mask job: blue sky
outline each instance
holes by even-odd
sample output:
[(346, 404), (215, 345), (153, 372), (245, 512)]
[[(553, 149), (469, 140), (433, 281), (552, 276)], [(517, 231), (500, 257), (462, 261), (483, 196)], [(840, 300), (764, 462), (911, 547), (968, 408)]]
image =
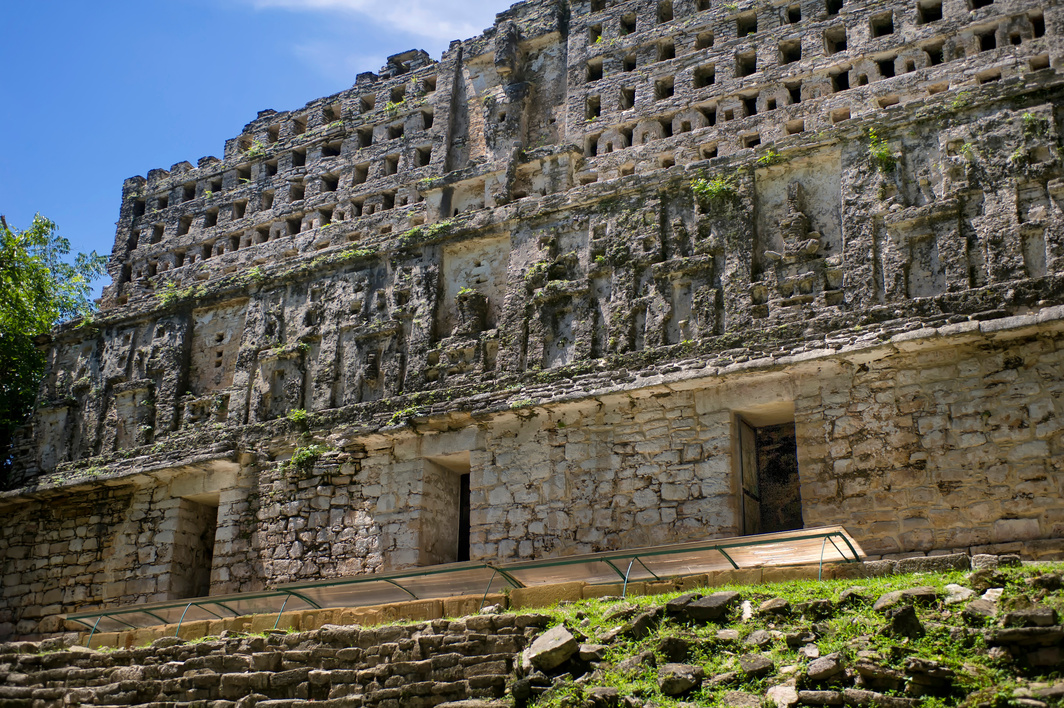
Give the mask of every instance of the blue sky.
[(37, 211), (56, 222), (75, 250), (111, 254), (123, 179), (160, 167), (222, 153), (225, 140), (238, 134), (260, 109), (288, 110), (352, 86), (359, 71), (378, 71), (388, 55), (419, 47), (438, 59), (451, 40), (469, 38), (493, 24), (495, 14), (511, 5), (508, 0), (32, 0), (5, 3), (0, 15), (0, 84), (4, 107), (0, 114), (0, 211), (15, 228), (26, 228)]

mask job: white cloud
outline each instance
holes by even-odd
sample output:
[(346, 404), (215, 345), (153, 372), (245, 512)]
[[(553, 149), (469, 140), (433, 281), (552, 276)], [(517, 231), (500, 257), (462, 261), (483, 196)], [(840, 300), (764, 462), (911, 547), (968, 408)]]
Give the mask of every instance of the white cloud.
[(495, 14), (507, 8), (511, 2), (507, 0), (388, 0), (384, 2), (377, 0), (249, 0), (258, 9), (279, 8), (297, 11), (309, 11), (351, 14), (388, 28), (444, 42), (455, 39), (464, 39), (474, 36), (493, 23)]

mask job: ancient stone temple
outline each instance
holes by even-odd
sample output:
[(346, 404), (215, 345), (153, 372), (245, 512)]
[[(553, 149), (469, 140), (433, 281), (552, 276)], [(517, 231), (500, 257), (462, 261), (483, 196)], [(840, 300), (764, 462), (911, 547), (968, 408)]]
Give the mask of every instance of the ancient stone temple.
[(50, 364), (34, 415), (20, 439), (14, 476), (1, 496), (3, 579), (0, 636), (56, 631), (59, 612), (259, 589), (277, 584), (471, 560), (515, 561), (832, 524), (843, 525), (872, 556), (959, 551), (1015, 552), (1039, 559), (1064, 554), (1064, 97), (1063, 8), (1035, 0), (626, 0), (528, 0), (501, 14), (482, 36), (454, 42), (438, 61), (418, 50), (392, 56), (378, 74), (360, 74), (352, 88), (289, 112), (263, 111), (216, 156), (126, 180), (107, 286), (96, 319), (60, 326), (46, 345)]

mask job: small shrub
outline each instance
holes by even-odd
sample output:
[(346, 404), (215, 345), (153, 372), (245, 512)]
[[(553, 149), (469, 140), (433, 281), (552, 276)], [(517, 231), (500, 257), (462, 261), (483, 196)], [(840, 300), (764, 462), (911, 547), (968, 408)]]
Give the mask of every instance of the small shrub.
[(691, 186), (693, 192), (700, 201), (706, 202), (732, 200), (738, 195), (735, 175), (719, 175), (710, 179), (700, 177), (692, 181)]
[(779, 162), (783, 159), (778, 152), (772, 149), (768, 149), (764, 154), (757, 158), (756, 162), (758, 166), (768, 166)]
[(290, 458), (282, 467), (288, 470), (304, 471), (309, 470), (320, 457), (332, 449), (324, 445), (316, 444), (309, 444), (311, 445), (297, 447)]
[(265, 153), (265, 145), (257, 140), (253, 140), (249, 147), (244, 152), (245, 157), (252, 158), (262, 157)]
[(874, 164), (879, 171), (885, 173), (893, 172), (896, 166), (897, 159), (896, 155), (892, 152), (887, 144), (878, 134), (874, 128), (869, 128), (869, 154)]
[(418, 413), (418, 406), (410, 406), (394, 412), (391, 417), (388, 424), (390, 426), (398, 425)]

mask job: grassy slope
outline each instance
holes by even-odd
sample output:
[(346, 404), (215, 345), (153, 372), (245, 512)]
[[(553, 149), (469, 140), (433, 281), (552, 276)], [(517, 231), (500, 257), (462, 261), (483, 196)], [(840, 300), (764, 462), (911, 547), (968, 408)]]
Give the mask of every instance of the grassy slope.
[[(711, 676), (739, 670), (738, 656), (758, 650), (741, 642), (757, 629), (790, 632), (813, 628), (814, 621), (797, 616), (778, 618), (758, 616), (756, 610), (762, 601), (777, 597), (796, 603), (820, 599), (835, 600), (843, 590), (859, 585), (866, 600), (835, 609), (831, 617), (814, 622), (820, 656), (839, 651), (851, 668), (860, 650), (877, 652), (876, 664), (901, 670), (907, 657), (920, 657), (934, 660), (957, 670), (956, 689), (948, 695), (924, 698), (924, 705), (933, 707), (963, 705), (1008, 705), (1015, 689), (1030, 682), (1060, 679), (1060, 672), (1025, 672), (1008, 659), (991, 659), (980, 631), (958, 632), (957, 628), (978, 629), (960, 615), (968, 602), (945, 606), (946, 584), (968, 585), (969, 572), (944, 574), (920, 574), (842, 581), (801, 581), (753, 586), (733, 586), (703, 590), (705, 594), (726, 590), (737, 590), (755, 609), (754, 617), (744, 622), (735, 610), (726, 622), (698, 624), (667, 616), (649, 636), (636, 642), (619, 638), (611, 643), (606, 662), (591, 676), (579, 681), (563, 679), (534, 703), (545, 708), (582, 705), (589, 689), (605, 685), (619, 689), (621, 696), (638, 696), (649, 705), (670, 706), (682, 705), (717, 706), (727, 691), (745, 691), (763, 696), (769, 687), (797, 677), (799, 688), (853, 688), (852, 675), (831, 686), (809, 686), (803, 669), (809, 661), (780, 637), (763, 650), (774, 660), (777, 669), (769, 676), (758, 679), (739, 678), (726, 686), (708, 686)], [(658, 670), (649, 666), (628, 675), (614, 668), (620, 661), (646, 651), (656, 652), (659, 667), (667, 661), (657, 650), (661, 637), (678, 636), (701, 640), (689, 662), (703, 666), (707, 678), (701, 689), (678, 699), (662, 695), (657, 687)], [(928, 633), (917, 639), (893, 637), (887, 632), (888, 618), (871, 608), (876, 599), (887, 592), (922, 585), (934, 586), (941, 593), (938, 603), (916, 610)], [(622, 600), (591, 600), (552, 608), (547, 612), (586, 642), (625, 622), (620, 618), (606, 619)], [(1064, 563), (1001, 569), (1006, 581), (997, 619), (985, 626), (999, 626), (1006, 610), (1023, 595), (1064, 613), (1064, 591), (1045, 592), (1030, 586), (1026, 580), (1045, 572), (1060, 572)], [(628, 598), (622, 601), (640, 608), (653, 608), (682, 593)], [(715, 640), (718, 630), (737, 629), (742, 637), (737, 645)], [(797, 667), (788, 674), (784, 667)]]

